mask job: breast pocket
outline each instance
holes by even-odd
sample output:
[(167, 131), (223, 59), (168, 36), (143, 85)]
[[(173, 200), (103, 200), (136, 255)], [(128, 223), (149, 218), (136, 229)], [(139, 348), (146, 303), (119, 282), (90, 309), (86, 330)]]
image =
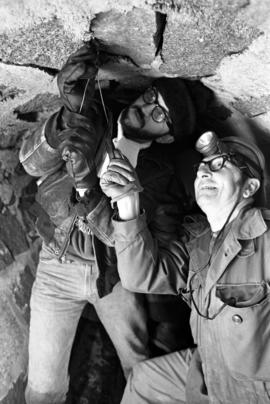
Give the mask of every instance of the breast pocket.
[(268, 285), (264, 282), (260, 283), (240, 284), (222, 284), (216, 286), (216, 295), (222, 302), (227, 304), (233, 307), (249, 307), (260, 303), (267, 296), (268, 292)]
[(224, 359), (226, 365), (233, 376), (238, 379), (245, 379), (270, 381), (270, 290), (269, 285), (265, 282), (260, 283), (237, 285), (217, 285), (216, 290), (216, 296), (228, 305), (220, 315), (216, 318), (217, 330)]

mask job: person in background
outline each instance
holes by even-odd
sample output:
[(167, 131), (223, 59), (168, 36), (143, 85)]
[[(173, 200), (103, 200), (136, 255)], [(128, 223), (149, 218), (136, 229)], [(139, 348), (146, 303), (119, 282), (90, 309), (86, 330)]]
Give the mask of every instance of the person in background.
[(270, 285), (269, 261), (270, 257), (270, 211), (256, 206), (256, 200), (263, 191), (265, 161), (262, 152), (253, 144), (236, 137), (218, 139), (213, 132), (207, 132), (198, 139), (196, 145), (203, 157), (197, 168), (197, 175), (194, 183), (196, 200), (205, 216), (195, 216), (182, 224), (182, 236), (166, 244), (160, 244), (153, 236), (147, 225), (145, 212), (141, 211), (137, 192), (125, 197), (123, 191), (128, 184), (137, 181), (137, 176), (129, 162), (119, 154), (111, 163), (101, 179), (101, 187), (107, 196), (115, 198), (121, 197), (113, 220), (115, 231), (115, 245), (118, 261), (118, 269), (123, 286), (133, 292), (150, 293), (169, 293), (181, 296), (190, 303), (191, 309), (190, 321), (196, 348), (183, 350), (136, 364), (129, 377), (122, 402), (130, 404), (185, 403), (192, 404), (201, 403), (252, 403), (265, 404), (269, 402), (270, 386)]

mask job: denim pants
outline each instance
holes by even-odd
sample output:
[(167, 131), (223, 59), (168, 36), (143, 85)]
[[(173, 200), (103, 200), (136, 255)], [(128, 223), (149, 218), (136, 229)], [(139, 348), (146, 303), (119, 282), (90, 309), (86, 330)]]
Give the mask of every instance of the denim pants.
[(93, 304), (100, 319), (108, 333), (116, 349), (126, 377), (133, 365), (148, 358), (148, 335), (146, 327), (146, 318), (141, 295), (130, 292), (122, 288), (121, 284), (117, 283), (110, 294), (102, 298), (98, 298), (96, 291), (95, 278), (95, 265), (75, 261), (67, 263), (61, 263), (50, 255), (42, 251), (40, 257), (36, 279), (33, 286), (30, 305), (31, 309), (29, 348), (28, 382), (26, 390), (26, 404), (61, 404), (65, 402), (69, 382), (68, 369), (70, 354), (78, 322), (85, 304), (89, 302)]

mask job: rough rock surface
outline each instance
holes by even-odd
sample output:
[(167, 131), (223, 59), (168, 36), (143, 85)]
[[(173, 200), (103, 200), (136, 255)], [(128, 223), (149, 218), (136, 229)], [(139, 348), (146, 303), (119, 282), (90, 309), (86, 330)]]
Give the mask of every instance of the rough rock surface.
[(94, 30), (96, 36), (104, 43), (111, 53), (118, 55), (128, 56), (136, 64), (141, 66), (149, 64), (149, 66), (155, 57), (156, 48), (154, 41), (154, 37), (156, 30), (156, 19), (155, 12), (151, 10), (148, 11), (141, 8), (134, 8), (133, 10), (123, 14), (114, 10), (104, 13), (100, 13), (93, 21), (91, 25), (91, 29)]
[[(22, 393), (25, 379), (25, 371), (27, 363), (28, 322), (29, 315), (25, 315), (29, 310), (29, 296), (24, 296), (24, 288), (21, 286), (20, 277), (24, 275), (26, 263), (31, 261), (30, 254), (26, 252), (13, 257), (12, 263), (8, 264), (5, 269), (2, 269), (0, 277), (0, 310), (1, 314), (0, 319), (0, 336), (1, 350), (0, 373), (0, 397), (1, 403), (23, 403)], [(19, 306), (15, 298), (16, 294), (14, 288), (19, 292), (21, 301), (21, 306)], [(33, 283), (33, 275), (30, 283)]]
[(214, 74), (217, 67), (224, 56), (241, 52), (260, 34), (260, 31), (254, 27), (246, 25), (243, 18), (241, 19), (237, 16), (242, 7), (247, 6), (248, 1), (239, 0), (232, 2), (230, 7), (228, 7), (228, 2), (220, 1), (211, 2), (207, 1), (197, 5), (191, 3), (190, 7), (180, 8), (178, 13), (172, 13), (168, 14), (167, 23), (164, 34), (164, 38), (162, 50), (162, 56), (165, 62), (161, 67), (163, 71), (177, 74), (183, 77), (199, 77), (208, 76)]
[[(0, 53), (0, 292), (0, 329), (2, 353), (0, 361), (0, 404), (21, 404), (26, 361), (27, 327), (29, 319), (29, 297), (37, 263), (40, 240), (35, 230), (30, 208), (36, 190), (35, 181), (25, 174), (18, 160), (18, 152), (23, 138), (27, 133), (42, 125), (46, 118), (61, 105), (59, 98), (55, 77), (68, 55), (87, 39), (91, 30), (100, 41), (108, 59), (99, 72), (100, 85), (105, 89), (110, 87), (115, 93), (124, 94), (128, 88), (132, 90), (145, 88), (153, 77), (164, 75), (184, 77), (193, 86), (195, 77), (204, 85), (204, 93), (193, 89), (199, 113), (204, 113), (204, 127), (214, 129), (223, 136), (235, 134), (254, 139), (268, 156), (270, 137), (270, 0), (98, 0), (12, 0), (1, 0), (0, 5), (1, 20), (0, 33), (1, 46)], [(206, 89), (210, 91), (214, 99), (205, 112), (204, 97)], [(270, 205), (270, 183), (267, 179), (266, 188)], [(270, 175), (270, 161), (266, 169)], [(88, 402), (84, 396), (82, 402)]]

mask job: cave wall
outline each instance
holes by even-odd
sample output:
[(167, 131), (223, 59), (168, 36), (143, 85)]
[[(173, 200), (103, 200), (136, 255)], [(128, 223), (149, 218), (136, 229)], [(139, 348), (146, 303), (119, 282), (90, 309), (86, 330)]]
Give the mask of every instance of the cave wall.
[(105, 88), (112, 82), (122, 88), (144, 88), (151, 78), (163, 75), (183, 77), (188, 80), (199, 80), (216, 94), (217, 105), (225, 105), (230, 112), (225, 119), (213, 118), (213, 126), (224, 134), (237, 134), (256, 139), (267, 155), (270, 130), (270, 0), (87, 0), (0, 0), (1, 25), (0, 30), (1, 47), (0, 52), (0, 290), (0, 343), (2, 355), (0, 361), (0, 403), (22, 404), (22, 395), (26, 365), (30, 290), (34, 277), (40, 243), (34, 227), (30, 207), (35, 191), (35, 183), (23, 170), (18, 161), (18, 152), (22, 139), (30, 131), (43, 124), (47, 117), (60, 106), (55, 77), (68, 55), (82, 44), (91, 30), (102, 43), (109, 56), (99, 73), (100, 82)]

